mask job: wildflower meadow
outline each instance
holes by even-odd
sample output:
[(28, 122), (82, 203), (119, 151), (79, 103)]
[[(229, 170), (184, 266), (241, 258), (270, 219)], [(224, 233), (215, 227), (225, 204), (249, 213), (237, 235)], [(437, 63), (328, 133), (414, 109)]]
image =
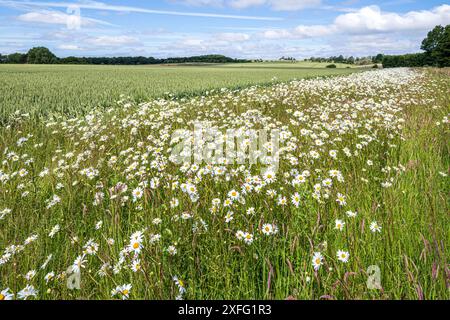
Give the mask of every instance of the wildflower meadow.
[(449, 254), (449, 145), (450, 79), (448, 70), (396, 68), (360, 72), (324, 78), (300, 79), (238, 89), (219, 88), (200, 95), (158, 98), (137, 101), (124, 94), (109, 105), (90, 109), (79, 115), (55, 113), (35, 117), (23, 112), (11, 113), (0, 128), (0, 299), (418, 299), (448, 299), (450, 283)]

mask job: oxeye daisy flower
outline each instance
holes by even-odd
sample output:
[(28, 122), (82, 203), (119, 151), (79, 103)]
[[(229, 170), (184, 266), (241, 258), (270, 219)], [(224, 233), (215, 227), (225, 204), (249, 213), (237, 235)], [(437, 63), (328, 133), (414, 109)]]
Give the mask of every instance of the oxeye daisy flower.
[(187, 212), (183, 212), (181, 215), (181, 219), (186, 220), (191, 219), (193, 217), (191, 213)]
[(167, 249), (167, 252), (172, 256), (173, 256), (177, 254), (177, 250), (175, 246), (174, 245), (170, 245)]
[(31, 280), (35, 277), (36, 273), (36, 270), (31, 270), (24, 276), (26, 280), (30, 281)]
[(44, 279), (46, 282), (47, 283), (53, 279), (55, 278), (55, 274), (52, 270), (52, 272), (47, 273), (44, 278)]
[(270, 170), (266, 171), (263, 175), (263, 178), (266, 183), (268, 184), (272, 183), (276, 180), (276, 176), (274, 172)]
[(179, 291), (179, 294), (182, 295), (186, 292), (186, 290), (185, 286), (184, 281), (180, 279), (176, 276), (172, 276), (174, 277), (172, 278)]
[(177, 207), (179, 204), (179, 202), (177, 198), (172, 198), (170, 201), (170, 207), (173, 208)]
[(349, 257), (349, 253), (346, 251), (338, 250), (337, 252), (337, 256), (338, 260), (343, 262), (346, 263), (348, 262)]
[(321, 156), (320, 155), (317, 151), (313, 150), (311, 152), (310, 150), (309, 156), (313, 159), (317, 159)]
[(0, 211), (0, 220), (4, 219), (4, 217), (8, 214), (12, 212), (12, 210), (8, 208), (6, 208)]
[(138, 238), (132, 238), (128, 246), (128, 251), (133, 253), (138, 254), (140, 253), (143, 247), (142, 243), (142, 239)]
[(235, 235), (237, 236), (235, 237), (239, 240), (243, 240), (245, 235), (245, 233), (243, 231), (239, 230), (238, 230)]
[(131, 266), (131, 270), (134, 272), (138, 272), (142, 270), (141, 265), (140, 259), (134, 259), (132, 262)]
[(341, 231), (343, 230), (345, 223), (345, 222), (339, 219), (336, 219), (335, 222), (335, 229)]
[(278, 204), (282, 206), (285, 206), (286, 205), (288, 201), (286, 197), (285, 196), (281, 196), (281, 194), (278, 199)]
[(103, 221), (98, 221), (95, 226), (96, 231), (97, 230), (101, 229), (102, 225), (103, 225)]
[(243, 239), (246, 244), (251, 244), (253, 241), (253, 235), (247, 232), (245, 232), (243, 236)]
[(187, 192), (189, 195), (193, 195), (197, 193), (197, 189), (195, 185), (191, 184), (190, 184), (188, 185), (187, 186)]
[(137, 241), (142, 242), (142, 241), (144, 237), (143, 232), (141, 231), (137, 231), (133, 233), (130, 237), (130, 241), (136, 240)]
[(79, 255), (74, 261), (72, 265), (71, 269), (73, 273), (80, 273), (82, 268), (85, 268), (85, 263), (88, 261), (84, 259), (85, 257), (85, 255)]
[(18, 172), (20, 177), (25, 177), (28, 173), (29, 172), (25, 169), (23, 168), (18, 171), (20, 172)]
[(26, 287), (20, 291), (18, 293), (18, 298), (21, 299), (25, 300), (30, 297), (37, 297), (38, 291), (31, 285), (26, 285)]
[(315, 252), (312, 259), (312, 264), (315, 271), (319, 270), (319, 269), (323, 263), (323, 257), (321, 253), (319, 252)]
[(337, 201), (340, 206), (345, 206), (346, 204), (346, 198), (343, 194), (339, 193), (337, 195), (336, 203)]
[(346, 212), (347, 216), (352, 218), (356, 217), (357, 213), (356, 211), (350, 211), (350, 210)]
[(378, 232), (380, 233), (382, 228), (376, 221), (372, 221), (370, 225), (370, 229), (373, 233)]
[(272, 189), (270, 189), (266, 191), (266, 193), (270, 198), (274, 198), (275, 197), (277, 193), (276, 190)]
[(135, 188), (132, 192), (133, 200), (135, 202), (139, 199), (141, 199), (144, 193), (143, 189), (140, 187)]
[(296, 194), (292, 195), (291, 200), (292, 204), (296, 207), (299, 207), (300, 201), (300, 195), (298, 193), (294, 193)]
[(0, 301), (7, 300), (13, 300), (14, 296), (14, 294), (9, 290), (11, 289), (7, 288), (1, 291), (0, 292)]
[(236, 200), (239, 199), (239, 192), (236, 191), (236, 190), (232, 190), (228, 192), (228, 197), (232, 199), (232, 200)]
[(332, 177), (338, 177), (336, 176), (340, 175), (340, 171), (334, 169), (329, 171), (329, 175)]
[(48, 236), (51, 238), (53, 238), (60, 229), (60, 227), (58, 224), (54, 226), (50, 232)]
[(126, 300), (128, 299), (131, 292), (132, 286), (131, 284), (127, 284), (119, 286), (112, 290), (112, 296), (116, 296), (116, 295), (120, 296), (122, 300)]
[(225, 222), (228, 223), (232, 220), (233, 220), (233, 214), (235, 214), (231, 211), (230, 211), (226, 214), (225, 218)]
[(95, 243), (92, 238), (82, 247), (86, 250), (83, 252), (89, 255), (95, 255), (97, 252), (99, 247), (98, 243)]
[(262, 233), (266, 235), (272, 235), (274, 232), (274, 226), (271, 224), (264, 224), (261, 229)]
[(324, 179), (322, 182), (322, 184), (323, 186), (328, 188), (332, 186), (332, 184), (333, 184), (331, 179), (327, 178), (328, 179)]
[(242, 187), (242, 191), (245, 195), (246, 194), (252, 191), (253, 190), (253, 186), (251, 184), (247, 183), (245, 183)]

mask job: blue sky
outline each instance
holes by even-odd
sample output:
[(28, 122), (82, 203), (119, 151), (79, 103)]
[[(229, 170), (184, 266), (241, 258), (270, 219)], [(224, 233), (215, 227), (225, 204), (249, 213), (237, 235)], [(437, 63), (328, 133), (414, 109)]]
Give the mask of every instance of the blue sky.
[(132, 56), (139, 55), (161, 57), (218, 53), (238, 58), (256, 58), (275, 59), (284, 55), (299, 58), (314, 56), (347, 55), (360, 56), (373, 55), (379, 52), (393, 54), (419, 51), (421, 41), (429, 30), (438, 24), (450, 24), (450, 2), (439, 0), (385, 0), (381, 1), (359, 0), (167, 0), (154, 1), (134, 0), (127, 1), (107, 0), (100, 1), (30, 0), (0, 0), (0, 53), (23, 52), (34, 46), (46, 46), (59, 56)]

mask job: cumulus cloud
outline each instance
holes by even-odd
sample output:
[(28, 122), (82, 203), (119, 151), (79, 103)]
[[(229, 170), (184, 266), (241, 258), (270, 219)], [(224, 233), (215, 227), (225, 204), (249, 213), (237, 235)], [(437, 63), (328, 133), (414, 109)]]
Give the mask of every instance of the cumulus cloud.
[(280, 29), (267, 30), (263, 32), (263, 37), (267, 39), (287, 39), (285, 38), (300, 39), (318, 37), (322, 37), (330, 35), (337, 32), (336, 26), (332, 25), (328, 26), (324, 25), (310, 25), (312, 26), (304, 25), (300, 25), (292, 30)]
[(57, 47), (58, 49), (67, 50), (81, 50), (83, 49), (79, 47), (79, 46), (71, 44), (62, 44)]
[(435, 25), (442, 24), (444, 25), (450, 23), (450, 5), (442, 5), (430, 10), (413, 11), (403, 14), (388, 12), (384, 12), (377, 6), (370, 6), (364, 7), (354, 12), (343, 14), (336, 17), (333, 24), (325, 25), (301, 25), (289, 30), (284, 29), (278, 30), (268, 30), (263, 33), (263, 37), (270, 39), (289, 38), (298, 39), (328, 36), (334, 34), (363, 34), (428, 30), (432, 29)]
[(290, 11), (301, 10), (307, 8), (316, 7), (320, 5), (321, 4), (321, 0), (271, 0), (273, 1), (268, 1), (274, 10), (285, 11)]
[(242, 42), (246, 41), (250, 39), (250, 35), (243, 33), (220, 33), (216, 35), (216, 38), (219, 40), (234, 42)]
[(430, 29), (436, 25), (441, 24), (446, 24), (450, 22), (450, 5), (443, 5), (430, 10), (416, 11), (412, 11), (402, 15), (397, 13), (383, 12), (376, 6), (365, 7), (356, 12), (346, 14), (339, 16), (335, 19), (335, 26), (340, 30), (356, 33), (365, 32), (392, 32), (410, 30), (419, 30)]

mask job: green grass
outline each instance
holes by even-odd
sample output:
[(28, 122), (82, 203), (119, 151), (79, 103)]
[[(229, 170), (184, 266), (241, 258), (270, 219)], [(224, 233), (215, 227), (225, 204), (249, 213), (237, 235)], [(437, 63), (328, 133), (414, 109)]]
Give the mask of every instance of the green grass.
[[(112, 289), (119, 285), (131, 284), (130, 299), (173, 299), (180, 293), (172, 277), (182, 279), (186, 291), (182, 297), (189, 299), (341, 299), (449, 299), (449, 165), (449, 73), (433, 70), (384, 70), (318, 80), (302, 81), (244, 90), (239, 92), (224, 91), (214, 95), (186, 100), (149, 101), (139, 105), (124, 99), (113, 108), (92, 110), (89, 116), (71, 120), (61, 119), (55, 122), (19, 117), (8, 126), (0, 127), (0, 217), (5, 208), (12, 209), (0, 219), (0, 259), (13, 252), (0, 267), (0, 293), (8, 287), (15, 295), (28, 284), (38, 290), (38, 299), (110, 299)], [(245, 126), (254, 129), (276, 127), (290, 135), (289, 150), (282, 153), (275, 181), (245, 195), (240, 190), (249, 175), (236, 164), (225, 166), (230, 176), (184, 171), (180, 166), (167, 161), (170, 154), (170, 133), (179, 128), (192, 129), (192, 121), (206, 120), (224, 129)], [(97, 274), (103, 264), (117, 265), (122, 249), (130, 244), (130, 234), (144, 229), (139, 272), (130, 269), (134, 255), (125, 253), (122, 267), (118, 273), (108, 267), (104, 276)], [(66, 271), (84, 251), (86, 262), (81, 270), (81, 290), (69, 290), (66, 285)], [(381, 289), (367, 288), (367, 270), (373, 264), (381, 270)], [(331, 187), (322, 186), (320, 202), (314, 199), (316, 183), (323, 184), (332, 169), (340, 170), (343, 180), (333, 177)], [(228, 207), (222, 205), (232, 189), (241, 192), (241, 200)], [(184, 182), (197, 186), (198, 201), (193, 201), (181, 187)], [(260, 229), (265, 222), (278, 225), (278, 234), (265, 236)], [(284, 207), (266, 193), (270, 188), (287, 197), (288, 202)], [(304, 184), (292, 185), (295, 174), (292, 170), (309, 171)], [(238, 229), (253, 234), (255, 240), (249, 245), (235, 236)], [(314, 252), (323, 254), (323, 263), (316, 272), (311, 263)], [(91, 239), (100, 246), (94, 254), (88, 255), (84, 246)], [(340, 262), (335, 255), (339, 249), (350, 253), (348, 263)], [(260, 175), (261, 164), (246, 166), (251, 176)], [(144, 190), (142, 197), (132, 201), (132, 193), (141, 184)], [(342, 219), (346, 224), (341, 232), (335, 229), (335, 219)], [(82, 171), (88, 167), (99, 172), (90, 179)], [(346, 196), (346, 206), (339, 205), (336, 200), (340, 192)], [(301, 199), (298, 208), (290, 201), (296, 191)], [(373, 233), (368, 226), (375, 221), (383, 228)], [(153, 189), (148, 182), (157, 176), (160, 180), (159, 186)], [(50, 207), (48, 201), (55, 194), (61, 201)], [(218, 210), (211, 210), (214, 197), (220, 199)], [(57, 223), (61, 230), (50, 238), (49, 233)], [(118, 182), (126, 183), (128, 190), (120, 194)], [(177, 255), (170, 255), (167, 250), (170, 245), (177, 247)], [(225, 217), (231, 209), (235, 218), (226, 224)], [(160, 242), (150, 242), (152, 233), (161, 235)], [(52, 271), (55, 276), (47, 283), (43, 277)], [(179, 199), (178, 207), (169, 206), (172, 198)], [(28, 280), (24, 275), (35, 269), (36, 275)], [(311, 150), (318, 151), (320, 158), (309, 156)], [(347, 216), (348, 210), (357, 211), (356, 217)], [(182, 213), (190, 213), (193, 218), (183, 219)], [(337, 158), (330, 157), (331, 150), (337, 150)], [(95, 229), (97, 221), (103, 221), (102, 228)], [(39, 237), (33, 241), (26, 241), (32, 234)], [(255, 208), (255, 214), (246, 214), (250, 207)], [(50, 253), (53, 258), (41, 269)], [(155, 218), (161, 218), (161, 224), (154, 224)], [(49, 174), (40, 175), (46, 167)]]
[(9, 118), (12, 113), (18, 110), (23, 113), (28, 113), (33, 117), (47, 116), (52, 114), (75, 115), (80, 115), (98, 106), (107, 107), (114, 105), (122, 94), (138, 101), (142, 101), (171, 94), (175, 96), (191, 96), (200, 94), (210, 90), (225, 87), (240, 88), (255, 84), (266, 84), (275, 81), (284, 81), (300, 78), (345, 74), (356, 71), (352, 69), (342, 69), (334, 70), (319, 68), (299, 68), (297, 64), (274, 63), (266, 64), (256, 64), (189, 66), (83, 66), (59, 65), (0, 65), (0, 121), (4, 121)]

